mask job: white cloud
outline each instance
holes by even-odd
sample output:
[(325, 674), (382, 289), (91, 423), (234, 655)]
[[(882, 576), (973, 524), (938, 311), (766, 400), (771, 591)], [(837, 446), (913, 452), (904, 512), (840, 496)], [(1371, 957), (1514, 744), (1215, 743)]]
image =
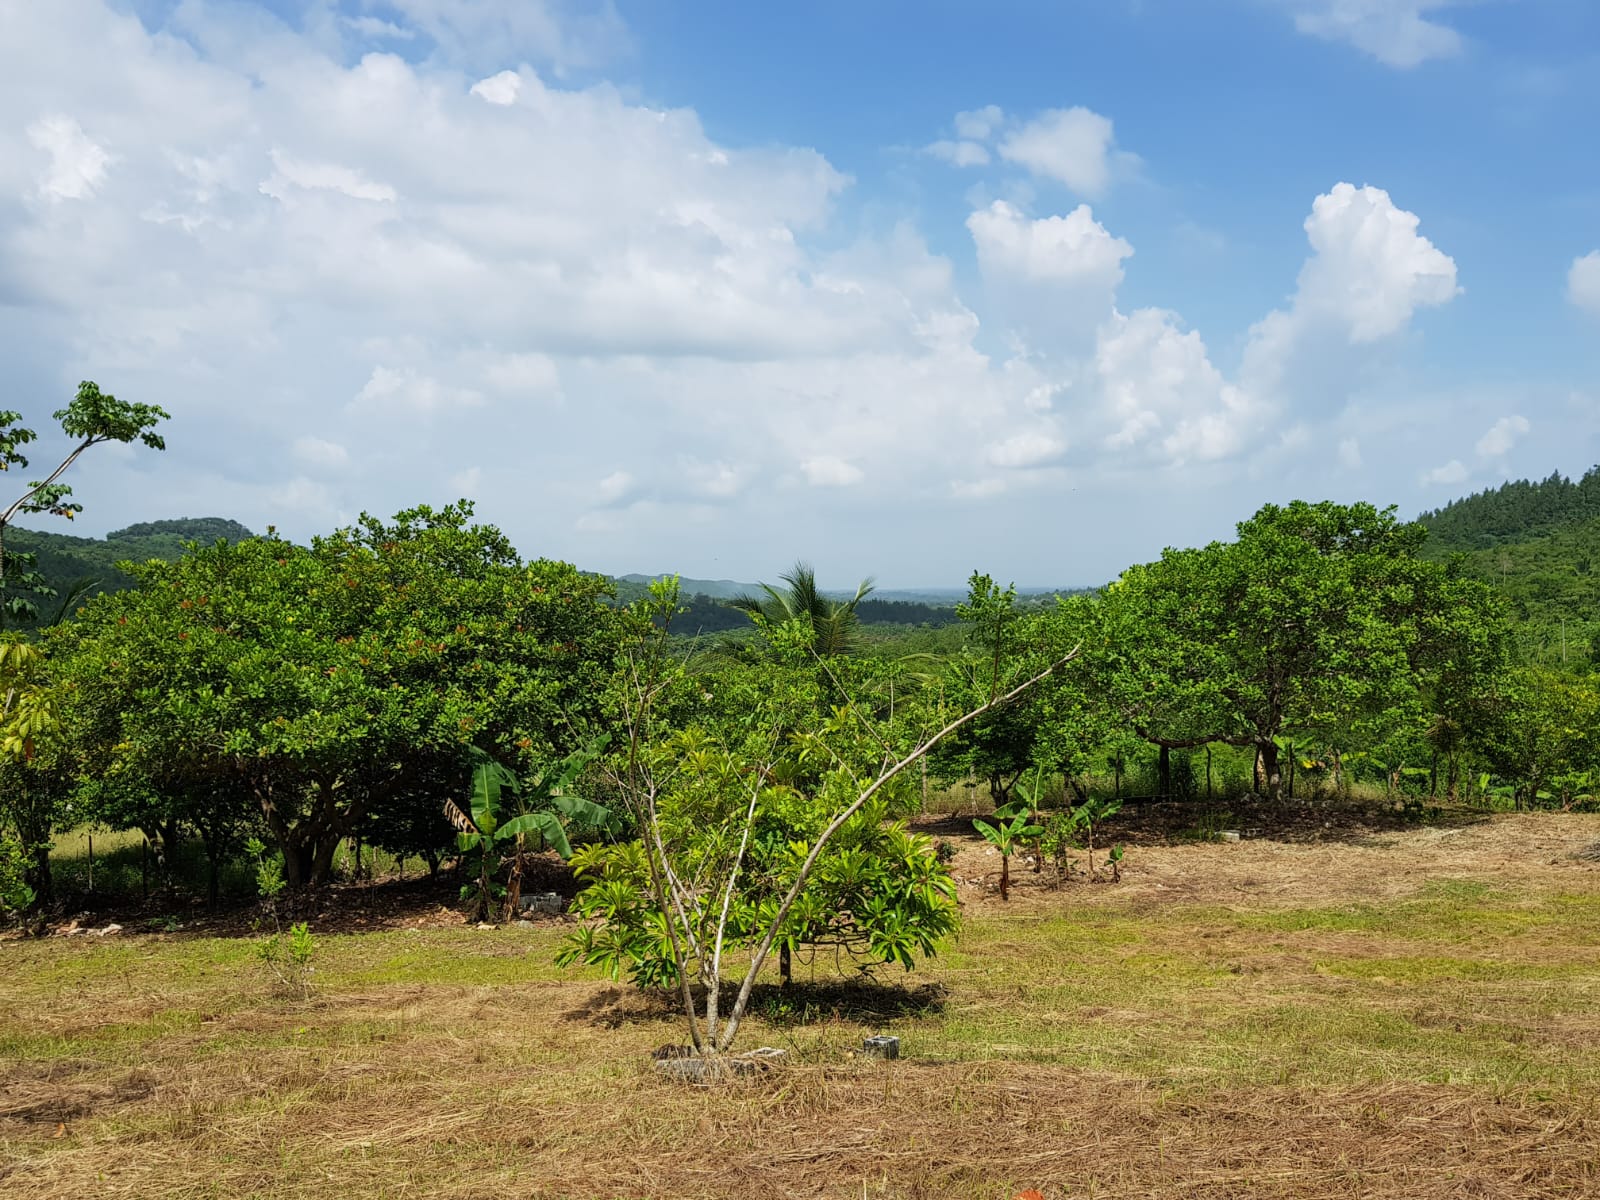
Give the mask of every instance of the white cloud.
[(978, 109), (958, 113), (954, 120), (954, 129), (957, 136), (963, 140), (983, 141), (989, 138), (1000, 126), (1004, 120), (1004, 114), (1001, 108), (995, 105), (988, 105)]
[(1304, 364), (1329, 351), (1347, 367), (1352, 360), (1347, 348), (1378, 342), (1404, 331), (1419, 308), (1443, 305), (1459, 293), (1455, 262), (1419, 233), (1419, 217), (1394, 205), (1387, 191), (1341, 183), (1316, 200), (1304, 226), (1313, 251), (1300, 272), (1296, 289), (1288, 307), (1274, 311), (1252, 328), (1245, 355), (1245, 384), (1265, 395), (1283, 394), (1297, 360)]
[(1156, 309), (1140, 309), (1127, 316), (1115, 311), (1099, 333), (1093, 369), (1109, 423), (1103, 445), (1116, 452), (1142, 447), (1172, 462), (1221, 459), (1238, 452), (1258, 414), (1246, 393), (1228, 382), (1212, 363), (1199, 333), (1183, 329), (1176, 314)]
[(1128, 242), (1112, 235), (1095, 219), (1089, 205), (1081, 205), (1068, 215), (1031, 220), (1007, 201), (995, 200), (988, 208), (972, 213), (966, 223), (976, 243), (979, 259), (985, 272), (1032, 282), (1044, 281), (1083, 284), (1114, 291), (1123, 278), (1122, 262), (1135, 252)]
[(414, 367), (397, 368), (379, 365), (374, 367), (368, 379), (354, 399), (355, 404), (389, 411), (408, 410), (419, 413), (427, 413), (454, 407), (473, 406), (482, 403), (483, 397), (475, 391), (450, 386), (433, 377), (421, 374)]
[(515, 71), (506, 70), (477, 82), (470, 90), (470, 94), (477, 96), (489, 103), (498, 106), (509, 106), (514, 103), (521, 89), (521, 79)]
[(629, 45), (626, 30), (610, 0), (466, 0), (389, 0), (389, 6), (400, 15), (404, 23), (432, 39), (447, 58), (471, 66), (491, 66), (524, 58), (537, 63), (548, 63), (562, 72), (572, 68), (597, 66), (624, 52)]
[(294, 457), (308, 467), (330, 472), (342, 470), (349, 465), (350, 457), (346, 448), (338, 443), (309, 435), (305, 435), (296, 439), (293, 446)]
[(481, 490), (483, 481), (483, 470), (477, 466), (471, 466), (455, 473), (449, 479), (450, 490), (458, 497), (475, 498)]
[(1285, 0), (1294, 12), (1295, 25), (1301, 32), (1327, 40), (1348, 43), (1389, 66), (1408, 69), (1430, 60), (1453, 56), (1461, 52), (1463, 40), (1459, 32), (1428, 17), (1431, 12), (1452, 6), (1461, 0)]
[(1115, 171), (1133, 157), (1115, 152), (1113, 124), (1110, 119), (1082, 107), (1046, 111), (1005, 137), (998, 146), (1001, 157), (1024, 167), (1036, 174), (1059, 181), (1081, 195), (1096, 198), (1107, 189)]
[(1586, 255), (1575, 258), (1569, 270), (1567, 280), (1567, 296), (1572, 304), (1596, 316), (1600, 316), (1600, 249)]
[(346, 26), (366, 38), (409, 41), (415, 39), (417, 35), (416, 30), (403, 27), (393, 22), (370, 16), (348, 16), (341, 19)]
[(285, 184), (304, 190), (323, 190), (337, 192), (354, 199), (382, 203), (393, 203), (399, 197), (392, 186), (367, 180), (360, 171), (343, 165), (300, 161), (275, 147), (269, 154), (275, 169), (274, 175), (260, 185), (263, 193), (281, 199), (286, 193)]
[(1429, 470), (1421, 476), (1421, 482), (1425, 485), (1456, 485), (1466, 481), (1469, 473), (1466, 467), (1458, 460), (1452, 460), (1447, 463)]
[(1338, 460), (1341, 466), (1348, 470), (1356, 470), (1360, 468), (1363, 462), (1358, 438), (1351, 437), (1343, 439), (1338, 443), (1337, 452)]
[(49, 155), (51, 163), (38, 182), (39, 193), (54, 200), (83, 200), (94, 194), (105, 180), (110, 157), (105, 150), (88, 136), (76, 120), (61, 114), (41, 118), (27, 128), (27, 137), (31, 144)]
[(835, 456), (826, 455), (805, 459), (800, 465), (807, 482), (814, 487), (845, 487), (859, 484), (864, 478), (864, 474), (860, 468)]
[(985, 457), (990, 465), (1010, 469), (1039, 467), (1059, 461), (1067, 449), (1066, 442), (1054, 434), (1037, 430), (1028, 430), (1012, 436), (989, 447)]
[(1480, 439), (1476, 446), (1477, 455), (1484, 458), (1496, 458), (1507, 454), (1519, 439), (1530, 431), (1531, 425), (1528, 419), (1520, 415), (1500, 417)]
[(929, 145), (926, 149), (927, 153), (958, 167), (972, 167), (985, 165), (990, 162), (990, 154), (984, 146), (974, 141), (960, 140), (940, 140)]

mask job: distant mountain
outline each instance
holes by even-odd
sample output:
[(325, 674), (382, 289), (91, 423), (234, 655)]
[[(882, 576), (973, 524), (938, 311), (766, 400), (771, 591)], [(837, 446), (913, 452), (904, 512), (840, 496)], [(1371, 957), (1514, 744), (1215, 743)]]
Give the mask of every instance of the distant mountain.
[[(119, 561), (176, 560), (190, 541), (208, 545), (218, 540), (241, 541), (255, 536), (246, 526), (219, 516), (155, 521), (136, 524), (110, 533), (104, 538), (87, 538), (18, 527), (7, 532), (6, 549), (10, 552), (35, 555), (46, 584), (64, 598), (84, 581), (92, 585), (84, 596), (127, 589), (135, 582), (115, 566)], [(54, 615), (49, 598), (39, 598), (41, 613)]]
[[(728, 600), (744, 594), (759, 592), (759, 586), (752, 583), (745, 583), (729, 580), (706, 580), (682, 577), (680, 581), (680, 591), (683, 596), (701, 595), (716, 599)], [(641, 593), (644, 587), (654, 580), (665, 577), (661, 575), (648, 575), (635, 573), (615, 577), (619, 584), (637, 585)]]

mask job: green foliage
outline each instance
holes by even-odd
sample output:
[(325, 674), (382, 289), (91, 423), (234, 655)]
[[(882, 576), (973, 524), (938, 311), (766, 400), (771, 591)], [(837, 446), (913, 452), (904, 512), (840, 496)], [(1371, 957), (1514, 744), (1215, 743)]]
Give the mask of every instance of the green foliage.
[[(30, 555), (14, 553), (5, 546), (5, 535), (17, 516), (47, 514), (71, 519), (83, 509), (71, 499), (72, 487), (59, 481), (82, 453), (104, 442), (140, 442), (152, 449), (165, 450), (165, 440), (153, 430), (169, 415), (156, 405), (122, 402), (90, 381), (84, 381), (68, 406), (52, 414), (73, 446), (63, 461), (43, 479), (28, 482), (21, 494), (0, 512), (0, 620), (29, 621), (37, 619), (38, 609), (30, 594), (49, 597), (55, 594)], [(29, 461), (21, 448), (38, 439), (35, 431), (21, 425), (21, 413), (0, 410), (0, 473), (27, 469)]]
[(391, 525), (369, 518), (303, 548), (272, 537), (197, 548), (175, 564), (149, 562), (135, 567), (139, 589), (97, 598), (55, 639), (66, 675), (81, 775), (127, 775), (148, 781), (150, 796), (201, 795), (253, 809), (281, 850), (290, 886), (327, 879), (340, 839), (367, 828), (367, 813), (397, 799), (438, 809), (445, 796), (423, 790), (451, 774), (476, 746), (523, 771), (557, 759), (579, 724), (596, 719), (623, 617), (604, 603), (606, 584), (565, 564), (543, 561), (523, 565), (498, 530), (470, 523), (471, 507), (467, 504), (401, 513)]
[(740, 595), (732, 600), (732, 605), (750, 616), (762, 630), (774, 631), (785, 625), (793, 623), (804, 629), (810, 649), (824, 659), (852, 653), (858, 646), (858, 606), (874, 590), (871, 579), (862, 581), (852, 598), (842, 601), (831, 600), (818, 589), (812, 567), (803, 561), (779, 578), (787, 585), (781, 589), (762, 583), (760, 596)]
[[(609, 738), (604, 733), (548, 770), (537, 771), (521, 780), (504, 765), (476, 747), (470, 749), (472, 768), (469, 814), (447, 799), (444, 810), (457, 832), (457, 847), (466, 859), (474, 880), (462, 886), (461, 898), (472, 905), (472, 920), (481, 921), (491, 918), (496, 900), (505, 900), (503, 919), (514, 917), (528, 839), (538, 838), (537, 850), (547, 845), (566, 859), (574, 854), (566, 831), (569, 824), (594, 833), (605, 832), (614, 822), (609, 810), (570, 792), (570, 787), (603, 750)], [(501, 886), (498, 871), (508, 850), (511, 855), (511, 886)]]

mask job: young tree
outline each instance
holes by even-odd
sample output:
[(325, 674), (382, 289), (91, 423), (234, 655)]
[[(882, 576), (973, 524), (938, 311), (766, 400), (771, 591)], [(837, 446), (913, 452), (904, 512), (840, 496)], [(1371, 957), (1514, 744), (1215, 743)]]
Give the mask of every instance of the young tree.
[[(714, 1075), (737, 1034), (757, 978), (836, 838), (870, 825), (872, 809), (931, 748), (975, 719), (1013, 702), (1071, 658), (1071, 654), (1000, 690), (984, 704), (896, 746), (848, 696), (823, 723), (782, 737), (783, 721), (769, 711), (755, 714), (741, 739), (723, 738), (692, 755), (672, 714), (693, 710), (694, 689), (701, 686), (668, 646), (666, 625), (677, 604), (675, 580), (652, 585), (652, 598), (638, 611), (637, 639), (624, 661), (614, 700), (621, 715), (622, 751), (608, 766), (615, 794), (628, 806), (641, 838), (628, 852), (636, 866), (625, 875), (600, 874), (585, 909), (594, 918), (563, 957), (608, 963), (615, 970), (637, 958), (631, 944), (648, 937), (660, 949), (648, 959), (663, 965), (654, 981), (678, 989), (694, 1048)], [(819, 831), (790, 848), (791, 864), (777, 890), (754, 901), (745, 888), (759, 816), (765, 808), (788, 801), (791, 751), (826, 765), (812, 793)], [(725, 958), (748, 947), (748, 964), (725, 975)], [(798, 644), (809, 647), (808, 631), (799, 629)], [(914, 932), (901, 945), (915, 945)]]
[[(0, 626), (6, 618), (31, 620), (38, 614), (34, 602), (24, 595), (7, 596), (7, 589), (19, 587), (37, 593), (47, 592), (27, 556), (13, 555), (5, 549), (5, 534), (19, 515), (53, 514), (72, 519), (82, 507), (70, 499), (72, 488), (59, 481), (79, 458), (95, 445), (107, 442), (131, 443), (136, 440), (153, 449), (165, 450), (165, 441), (153, 429), (169, 415), (158, 406), (121, 401), (85, 380), (68, 406), (52, 414), (74, 446), (44, 479), (28, 483), (22, 493), (0, 511)], [(25, 470), (30, 463), (21, 448), (38, 439), (35, 431), (21, 425), (21, 413), (0, 410), (0, 471)]]

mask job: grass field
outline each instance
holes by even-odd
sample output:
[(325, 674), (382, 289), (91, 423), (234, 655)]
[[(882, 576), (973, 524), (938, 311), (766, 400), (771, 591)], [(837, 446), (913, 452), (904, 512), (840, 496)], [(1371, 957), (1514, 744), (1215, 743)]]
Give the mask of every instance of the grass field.
[[(439, 912), (438, 894), (355, 918), (325, 919), (311, 1001), (278, 998), (245, 937), (190, 931), (0, 941), (0, 1194), (36, 1197), (818, 1196), (1005, 1197), (1032, 1186), (1048, 1197), (1579, 1197), (1600, 1195), (1600, 866), (1576, 855), (1600, 836), (1595, 817), (1527, 815), (1422, 828), (1302, 827), (1237, 844), (1178, 843), (1132, 827), (1124, 883), (1051, 889), (1025, 869), (1007, 906), (992, 893), (998, 862), (952, 821), (937, 831), (957, 841), (965, 931), (936, 961), (879, 989), (841, 987), (829, 963), (800, 968), (793, 995), (766, 990), (740, 1044), (786, 1047), (792, 1064), (755, 1081), (702, 1090), (656, 1078), (647, 1052), (682, 1037), (669, 1012), (623, 986), (551, 965), (563, 920), (528, 929), (474, 930)], [(899, 1033), (905, 1059), (883, 1064), (854, 1056), (864, 1035)]]

